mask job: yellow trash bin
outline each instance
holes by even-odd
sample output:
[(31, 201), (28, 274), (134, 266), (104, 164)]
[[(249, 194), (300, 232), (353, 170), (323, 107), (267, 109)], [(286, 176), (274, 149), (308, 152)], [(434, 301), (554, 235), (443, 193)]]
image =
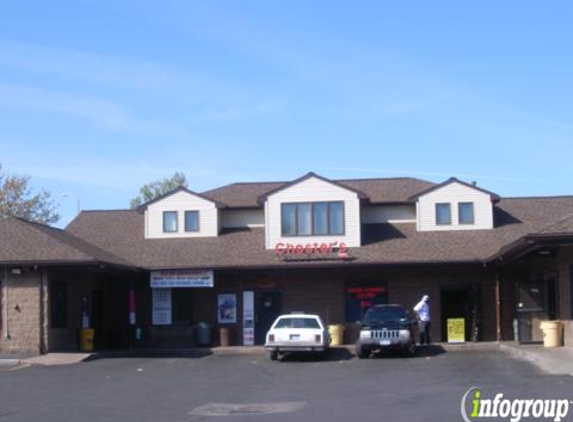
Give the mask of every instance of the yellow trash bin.
[(539, 327), (543, 330), (543, 335), (544, 347), (558, 347), (562, 346), (562, 321), (542, 321)]
[(79, 329), (79, 350), (85, 352), (89, 352), (93, 351), (94, 347), (94, 339), (95, 329)]
[(344, 325), (340, 324), (334, 324), (328, 326), (328, 330), (330, 338), (330, 345), (333, 346), (341, 346), (343, 343), (343, 341)]

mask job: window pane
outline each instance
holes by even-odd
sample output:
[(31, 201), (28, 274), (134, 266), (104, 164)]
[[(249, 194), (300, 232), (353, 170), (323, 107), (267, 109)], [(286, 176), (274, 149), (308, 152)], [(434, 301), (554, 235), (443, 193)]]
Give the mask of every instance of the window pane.
[(163, 228), (164, 232), (177, 232), (177, 212), (173, 211), (167, 211), (163, 213)]
[(314, 235), (324, 235), (328, 234), (328, 207), (327, 203), (321, 202), (319, 203), (314, 203), (313, 207), (314, 231)]
[(474, 222), (474, 204), (472, 203), (459, 203), (458, 207), (459, 215), (459, 224), (473, 224)]
[(344, 202), (330, 202), (329, 205), (329, 234), (334, 235), (340, 235), (344, 234)]
[(296, 235), (296, 204), (282, 204), (281, 208), (282, 230), (282, 236), (292, 236)]
[(312, 205), (309, 203), (299, 203), (297, 211), (297, 234), (301, 236), (308, 235), (312, 235)]
[(199, 212), (197, 211), (186, 211), (185, 214), (185, 231), (188, 232), (192, 232), (199, 231)]
[(444, 204), (446, 203), (442, 204), (436, 204), (436, 224), (439, 225), (446, 225), (451, 224), (451, 209), (450, 204)]

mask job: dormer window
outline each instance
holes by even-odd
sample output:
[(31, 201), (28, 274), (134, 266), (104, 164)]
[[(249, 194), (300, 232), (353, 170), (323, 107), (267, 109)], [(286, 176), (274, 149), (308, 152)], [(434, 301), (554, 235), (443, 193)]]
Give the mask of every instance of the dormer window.
[(344, 235), (345, 228), (344, 223), (344, 203), (341, 201), (334, 201), (330, 202), (283, 203), (281, 206), (281, 232), (283, 236), (303, 236), (336, 235)]
[(474, 206), (473, 202), (462, 202), (458, 204), (458, 219), (460, 225), (465, 224), (474, 224)]
[(198, 232), (199, 230), (199, 211), (185, 211), (185, 232)]
[(436, 225), (451, 225), (451, 203), (437, 203), (435, 207), (436, 213)]
[(164, 211), (163, 214), (163, 232), (166, 233), (174, 233), (178, 231), (177, 211)]

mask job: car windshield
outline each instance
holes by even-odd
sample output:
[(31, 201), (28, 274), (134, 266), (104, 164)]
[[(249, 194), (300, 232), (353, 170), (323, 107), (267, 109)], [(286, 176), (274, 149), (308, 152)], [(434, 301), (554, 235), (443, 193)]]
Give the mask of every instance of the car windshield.
[(313, 318), (300, 318), (290, 317), (288, 318), (282, 318), (276, 323), (275, 328), (301, 328), (316, 329), (320, 329), (320, 326), (317, 320)]
[(366, 314), (364, 320), (364, 324), (376, 324), (381, 322), (403, 320), (407, 319), (408, 315), (407, 311), (403, 307), (395, 306), (387, 306), (383, 307), (379, 307), (371, 308)]

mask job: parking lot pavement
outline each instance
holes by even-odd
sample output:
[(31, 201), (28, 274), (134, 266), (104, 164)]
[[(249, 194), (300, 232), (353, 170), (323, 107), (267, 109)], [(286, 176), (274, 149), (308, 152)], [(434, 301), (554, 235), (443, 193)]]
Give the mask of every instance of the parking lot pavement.
[(405, 358), (393, 356), (361, 360), (342, 354), (325, 361), (288, 357), (283, 362), (271, 362), (265, 353), (238, 356), (212, 355), (201, 357), (110, 358), (61, 367), (32, 366), (18, 370), (0, 371), (0, 418), (4, 421), (162, 421), (330, 421), (460, 421), (460, 401), (465, 391), (474, 386), (481, 388), (483, 397), (502, 392), (506, 397), (517, 398), (573, 398), (573, 377), (546, 375), (528, 363), (514, 360), (500, 352), (464, 352)]

